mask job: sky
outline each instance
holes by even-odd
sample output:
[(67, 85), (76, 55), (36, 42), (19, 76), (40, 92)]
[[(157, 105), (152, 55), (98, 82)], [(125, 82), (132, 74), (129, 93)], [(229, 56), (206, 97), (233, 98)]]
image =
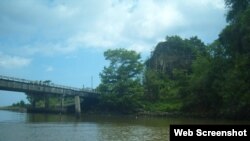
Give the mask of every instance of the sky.
[[(207, 44), (211, 43), (218, 38), (218, 35), (226, 25), (225, 16), (226, 11), (224, 3), (224, 0), (69, 0), (0, 0), (0, 75), (23, 78), (30, 80), (51, 80), (53, 83), (81, 88), (82, 87), (92, 87), (91, 77), (93, 80), (93, 87), (97, 87), (100, 82), (99, 74), (108, 63), (104, 58), (103, 52), (108, 49), (123, 48), (136, 51), (142, 55), (143, 61), (150, 56), (150, 52), (153, 51), (158, 42), (164, 41), (166, 36), (178, 35), (184, 38), (189, 38), (193, 36), (198, 36), (201, 40)], [(26, 96), (22, 93), (0, 91), (0, 106), (5, 106), (21, 100), (25, 100)]]

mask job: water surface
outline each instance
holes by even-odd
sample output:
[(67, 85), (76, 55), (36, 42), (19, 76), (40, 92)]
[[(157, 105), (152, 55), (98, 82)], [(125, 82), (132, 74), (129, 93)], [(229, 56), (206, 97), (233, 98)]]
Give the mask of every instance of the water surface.
[(245, 123), (241, 122), (220, 120), (195, 119), (179, 118), (159, 118), (147, 117), (125, 116), (116, 116), (104, 115), (100, 116), (94, 115), (81, 115), (81, 118), (77, 118), (73, 115), (47, 114), (34, 114), (5, 111), (0, 111), (0, 141), (165, 141), (169, 140), (169, 124), (216, 124)]

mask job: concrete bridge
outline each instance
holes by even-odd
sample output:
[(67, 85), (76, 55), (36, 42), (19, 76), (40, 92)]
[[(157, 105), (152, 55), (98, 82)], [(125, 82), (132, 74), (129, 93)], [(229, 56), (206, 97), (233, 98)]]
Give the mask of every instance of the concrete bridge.
[(81, 114), (80, 97), (98, 97), (99, 93), (92, 89), (85, 89), (77, 88), (66, 86), (54, 84), (47, 80), (48, 81), (35, 81), (23, 79), (0, 75), (0, 90), (23, 92), (28, 94), (39, 95), (43, 95), (46, 97), (45, 102), (45, 108), (49, 108), (49, 101), (48, 99), (49, 95), (57, 95), (61, 96), (61, 107), (63, 107), (63, 101), (65, 96), (74, 96), (75, 98), (75, 110), (77, 114)]

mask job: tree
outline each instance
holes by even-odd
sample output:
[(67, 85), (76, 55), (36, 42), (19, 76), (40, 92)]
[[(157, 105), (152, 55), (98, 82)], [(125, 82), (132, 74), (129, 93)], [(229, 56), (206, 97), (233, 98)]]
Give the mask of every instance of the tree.
[(152, 102), (156, 102), (160, 100), (161, 99), (165, 99), (170, 97), (168, 96), (172, 95), (168, 93), (170, 93), (169, 88), (173, 87), (172, 86), (171, 82), (168, 78), (164, 73), (161, 73), (149, 68), (147, 68), (144, 73), (144, 77), (143, 81), (144, 87), (144, 99), (149, 101)]
[(244, 11), (249, 7), (250, 1), (250, 0), (225, 0), (225, 3), (228, 9), (227, 17), (227, 21), (230, 22), (234, 22), (238, 20), (238, 18), (242, 13)]
[(230, 23), (221, 33), (219, 37), (219, 41), (221, 42), (223, 49), (224, 47), (226, 59), (228, 63), (227, 68), (223, 75), (225, 79), (220, 83), (223, 83), (223, 87), (219, 90), (220, 94), (223, 99), (223, 106), (221, 109), (221, 113), (228, 116), (235, 118), (250, 118), (250, 108), (248, 108), (250, 105), (250, 96), (249, 98), (250, 90), (250, 81), (249, 83), (250, 76), (249, 72), (250, 64), (250, 0), (226, 0), (226, 4), (228, 5), (229, 11), (227, 17)]
[(110, 61), (110, 65), (108, 67), (104, 67), (103, 71), (100, 75), (101, 79), (101, 83), (98, 88), (99, 90), (103, 95), (103, 99), (104, 103), (103, 104), (108, 107), (108, 109), (116, 110), (129, 111), (133, 110), (139, 106), (138, 100), (139, 100), (140, 95), (142, 95), (143, 89), (141, 82), (141, 78), (143, 67), (142, 63), (140, 59), (140, 55), (138, 54), (134, 51), (130, 51), (123, 49), (116, 49), (112, 50), (108, 50), (104, 52), (105, 59), (109, 61)]
[(13, 102), (12, 107), (26, 107), (26, 105), (24, 101), (22, 100), (16, 103), (14, 103)]
[(207, 53), (209, 54), (198, 57), (193, 63), (192, 68), (193, 72), (191, 75), (189, 82), (188, 94), (185, 96), (184, 109), (191, 112), (205, 113), (214, 116), (218, 116), (234, 118), (249, 119), (250, 105), (250, 81), (249, 83), (250, 77), (249, 71), (250, 61), (250, 13), (249, 0), (225, 0), (226, 4), (228, 8), (227, 19), (229, 23), (222, 31), (219, 36), (219, 39), (213, 42), (209, 47)]
[(193, 62), (192, 65), (192, 71), (193, 71), (188, 81), (188, 85), (186, 93), (182, 96), (184, 100), (183, 101), (183, 110), (186, 112), (200, 113), (202, 115), (211, 115), (216, 116), (220, 111), (220, 107), (221, 109), (222, 102), (221, 98), (219, 94), (220, 89), (223, 85), (224, 76), (223, 75), (226, 70), (227, 66), (224, 65), (228, 64), (225, 61), (225, 54), (221, 45), (219, 41), (215, 41), (215, 42), (207, 47), (207, 51), (205, 55), (203, 54), (199, 54)]

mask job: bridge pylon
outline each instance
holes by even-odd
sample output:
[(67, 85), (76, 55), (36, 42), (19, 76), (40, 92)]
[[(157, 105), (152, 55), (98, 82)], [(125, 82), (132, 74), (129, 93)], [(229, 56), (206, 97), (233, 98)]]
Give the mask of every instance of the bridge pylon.
[(75, 111), (77, 115), (80, 115), (81, 113), (81, 107), (80, 102), (80, 98), (77, 94), (75, 97)]

